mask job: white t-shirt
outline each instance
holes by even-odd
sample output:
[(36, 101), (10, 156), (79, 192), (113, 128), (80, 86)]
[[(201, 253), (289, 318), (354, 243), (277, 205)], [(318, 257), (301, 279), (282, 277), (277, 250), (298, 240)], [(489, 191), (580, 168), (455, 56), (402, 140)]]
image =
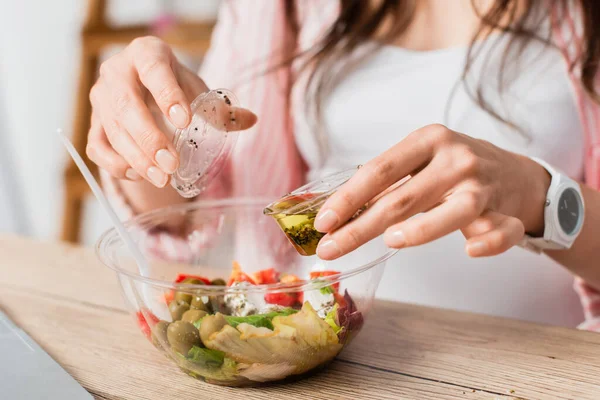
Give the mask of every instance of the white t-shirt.
[[(420, 52), (385, 45), (339, 84), (327, 99), (324, 109), (329, 152), (325, 159), (319, 160), (315, 135), (297, 135), (296, 142), (309, 167), (309, 180), (358, 164), (363, 164), (397, 143), (413, 130), (432, 123), (443, 123), (452, 129), (490, 142), (506, 150), (541, 158), (575, 178), (581, 179), (583, 171), (584, 136), (565, 64), (559, 52), (536, 42), (530, 43), (518, 65), (510, 64), (505, 73), (508, 84), (500, 98), (498, 88), (498, 70), (506, 39), (502, 38), (497, 48), (492, 45), (496, 39), (491, 38), (479, 44), (484, 48), (472, 67), (470, 77), (482, 77), (483, 92), (494, 110), (518, 125), (526, 135), (514, 131), (485, 112), (468, 95), (463, 84), (459, 86), (449, 104), (450, 95), (461, 75), (465, 65), (466, 47)], [(376, 295), (381, 298), (490, 314), (572, 327), (583, 320), (578, 298), (572, 288), (573, 278), (568, 272), (551, 259), (516, 248), (496, 257), (476, 259), (469, 258), (464, 251), (465, 240), (460, 231), (429, 244), (402, 250), (389, 262)], [(295, 118), (296, 132), (307, 132), (307, 120), (303, 113), (296, 113)], [(485, 53), (490, 57), (487, 67), (483, 67)], [(476, 88), (476, 81), (468, 79), (470, 86)], [(443, 119), (449, 103), (448, 120)]]

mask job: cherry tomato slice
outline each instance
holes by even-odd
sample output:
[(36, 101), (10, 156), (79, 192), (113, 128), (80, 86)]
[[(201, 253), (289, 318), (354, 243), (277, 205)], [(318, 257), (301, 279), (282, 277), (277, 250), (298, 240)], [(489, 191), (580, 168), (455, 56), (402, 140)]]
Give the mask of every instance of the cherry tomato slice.
[[(280, 282), (290, 284), (288, 285), (292, 287), (294, 286), (298, 286), (302, 284), (302, 280), (295, 275), (291, 274), (288, 274), (281, 277)], [(297, 301), (301, 306), (304, 302), (304, 293), (300, 291), (295, 293), (297, 296)], [(294, 283), (298, 283), (298, 285), (294, 285)]]
[(286, 307), (290, 307), (294, 305), (298, 302), (298, 297), (297, 293), (269, 293), (265, 295), (265, 301), (270, 304), (274, 304)]

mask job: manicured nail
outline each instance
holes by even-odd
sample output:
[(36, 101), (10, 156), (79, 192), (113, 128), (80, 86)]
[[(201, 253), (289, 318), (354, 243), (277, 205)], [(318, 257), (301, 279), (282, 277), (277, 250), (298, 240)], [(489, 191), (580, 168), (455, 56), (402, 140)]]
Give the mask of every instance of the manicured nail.
[(182, 129), (186, 127), (188, 123), (188, 116), (186, 112), (182, 106), (178, 104), (174, 104), (169, 110), (169, 116), (172, 123), (177, 127)]
[(125, 173), (126, 178), (133, 181), (139, 180), (141, 177), (134, 169), (130, 168), (128, 168)]
[(467, 254), (472, 257), (475, 257), (483, 255), (486, 252), (487, 248), (487, 244), (484, 242), (475, 242), (473, 243), (468, 243), (466, 247)]
[(320, 258), (325, 259), (332, 259), (341, 256), (341, 251), (337, 244), (335, 240), (330, 239), (320, 243), (317, 249), (317, 253)]
[(385, 240), (387, 244), (389, 247), (398, 249), (404, 247), (406, 244), (406, 239), (404, 233), (400, 230), (398, 230), (386, 235)]
[(156, 152), (155, 159), (157, 163), (165, 173), (170, 174), (174, 173), (177, 168), (178, 164), (177, 160), (169, 151), (165, 149), (161, 149)]
[(166, 185), (168, 178), (169, 177), (158, 168), (153, 166), (149, 167), (147, 171), (147, 175), (151, 182), (156, 186), (160, 188), (164, 187)]
[(319, 214), (314, 223), (314, 228), (320, 232), (328, 232), (332, 229), (337, 225), (339, 221), (339, 217), (335, 211), (329, 209), (325, 211), (320, 213)]

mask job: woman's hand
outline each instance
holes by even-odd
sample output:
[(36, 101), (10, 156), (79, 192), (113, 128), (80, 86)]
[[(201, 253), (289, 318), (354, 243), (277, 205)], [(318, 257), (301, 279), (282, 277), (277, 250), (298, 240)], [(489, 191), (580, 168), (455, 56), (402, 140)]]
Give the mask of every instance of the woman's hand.
[[(190, 102), (198, 95), (209, 90), (204, 82), (194, 73), (180, 64), (167, 44), (154, 37), (137, 38), (125, 49), (101, 64), (100, 76), (89, 95), (93, 107), (92, 122), (88, 136), (87, 155), (94, 162), (117, 178), (135, 181), (145, 178), (157, 187), (165, 187), (169, 176), (177, 169), (179, 161), (171, 138), (159, 128), (150, 108), (157, 108), (176, 128), (185, 128), (191, 121)], [(223, 107), (223, 117), (214, 121), (222, 127), (225, 122), (230, 130), (242, 130), (251, 127), (256, 121), (256, 116), (250, 111), (235, 107)]]
[[(328, 234), (321, 241), (317, 251), (322, 259), (333, 259), (347, 253), (383, 233), (386, 244), (393, 248), (402, 248), (427, 243), (460, 229), (467, 239), (466, 252), (473, 257), (499, 254), (519, 243), (525, 232), (536, 235), (543, 233), (545, 197), (550, 184), (550, 176), (543, 167), (528, 158), (501, 149), (487, 142), (454, 132), (441, 125), (429, 125), (412, 133), (399, 143), (364, 166), (324, 204), (315, 221), (315, 228)], [(346, 223), (363, 205), (369, 203), (369, 208), (357, 218)], [(400, 180), (410, 175), (410, 179), (400, 184)]]

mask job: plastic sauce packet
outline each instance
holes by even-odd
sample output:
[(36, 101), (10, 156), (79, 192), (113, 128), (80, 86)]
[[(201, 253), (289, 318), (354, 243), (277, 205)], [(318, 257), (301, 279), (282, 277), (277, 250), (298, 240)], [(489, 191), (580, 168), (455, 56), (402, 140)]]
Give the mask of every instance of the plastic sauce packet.
[(359, 167), (355, 167), (312, 182), (293, 191), (267, 206), (263, 212), (273, 217), (299, 254), (306, 256), (315, 255), (318, 243), (325, 234), (318, 231), (314, 228), (314, 221), (321, 207), (330, 196), (352, 177)]
[(192, 116), (191, 122), (187, 128), (175, 130), (174, 143), (180, 158), (179, 166), (172, 176), (171, 184), (182, 197), (190, 198), (202, 193), (215, 176), (220, 172), (231, 153), (237, 140), (238, 133), (229, 129), (235, 122), (235, 114), (230, 108), (239, 106), (239, 102), (233, 93), (225, 89), (217, 89), (199, 95), (191, 104)]

